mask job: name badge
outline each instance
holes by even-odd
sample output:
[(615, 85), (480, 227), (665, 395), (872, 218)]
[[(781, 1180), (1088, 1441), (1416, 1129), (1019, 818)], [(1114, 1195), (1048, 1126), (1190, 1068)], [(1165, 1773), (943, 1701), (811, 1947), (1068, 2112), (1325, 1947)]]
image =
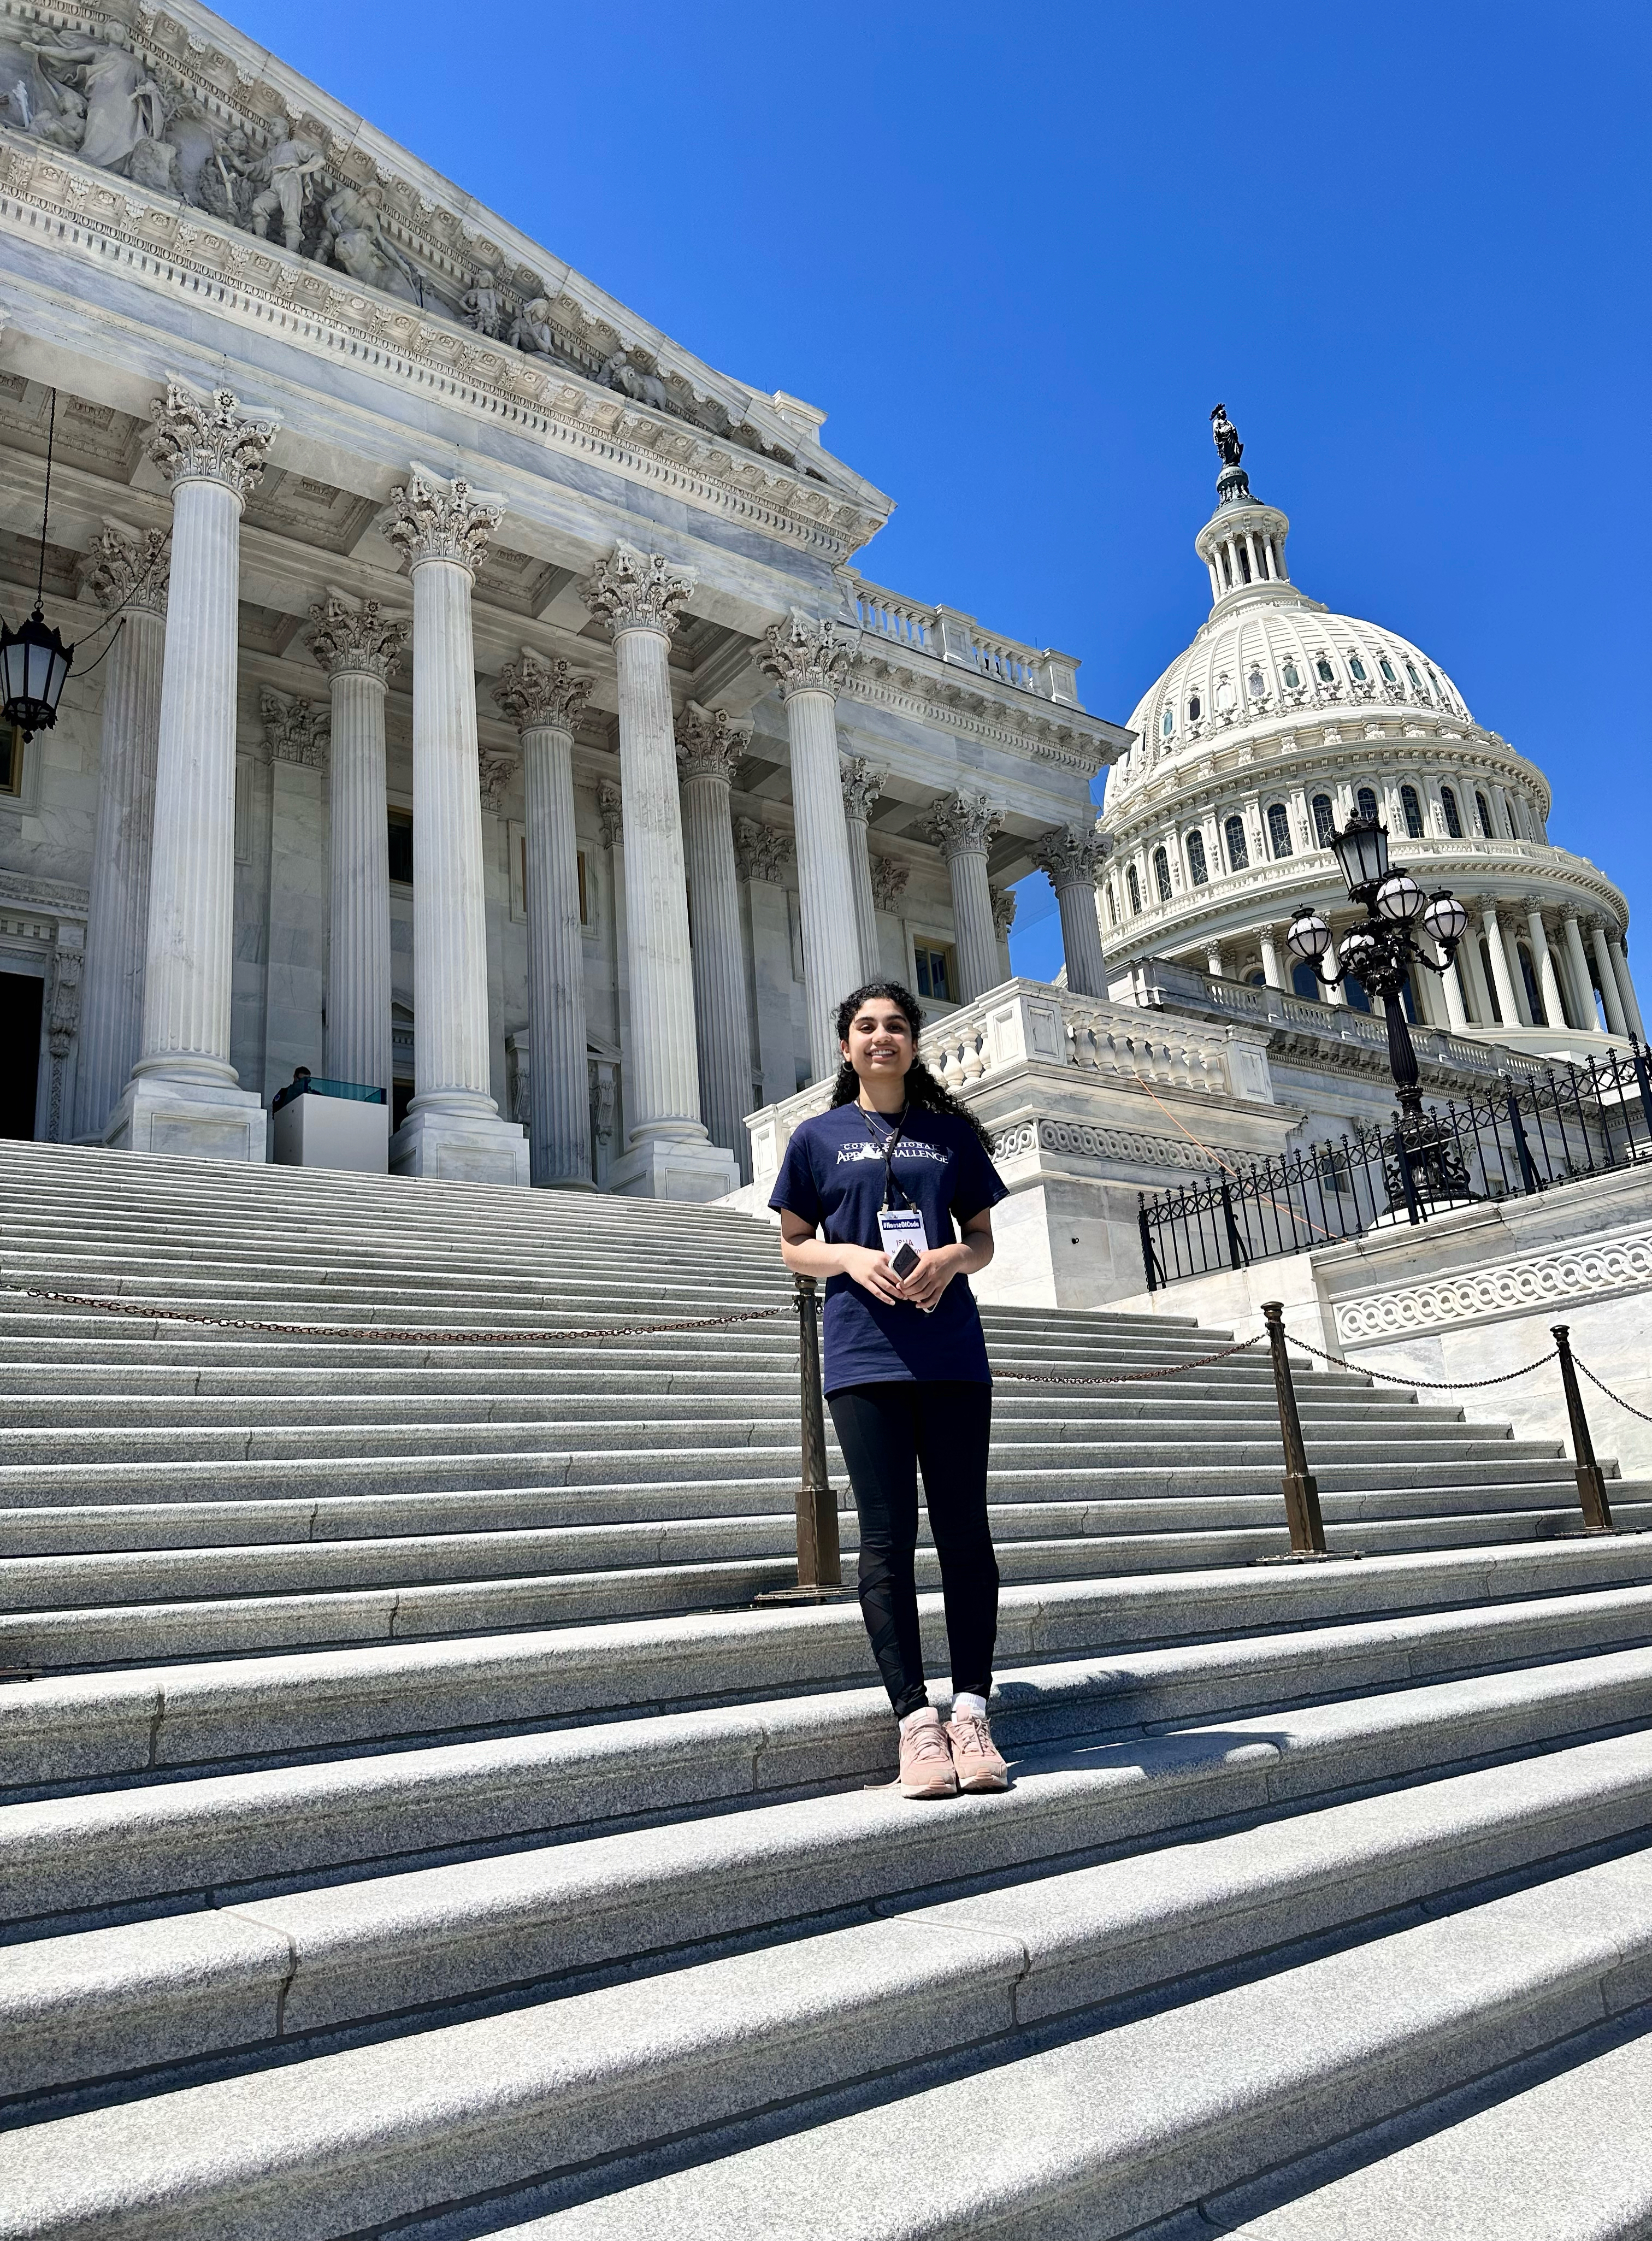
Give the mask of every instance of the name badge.
[(904, 1243), (909, 1245), (913, 1253), (921, 1254), (928, 1248), (922, 1214), (917, 1208), (885, 1208), (879, 1212), (878, 1218), (883, 1249), (893, 1264)]

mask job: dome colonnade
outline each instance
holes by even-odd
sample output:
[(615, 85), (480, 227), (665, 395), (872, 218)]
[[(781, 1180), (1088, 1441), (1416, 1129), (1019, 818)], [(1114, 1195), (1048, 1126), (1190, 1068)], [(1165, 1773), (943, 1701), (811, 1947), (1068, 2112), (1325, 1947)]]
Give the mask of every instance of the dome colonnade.
[[(1143, 696), (1130, 721), (1137, 740), (1108, 775), (1101, 825), (1114, 848), (1097, 906), (1110, 969), (1155, 955), (1316, 999), (1323, 993), (1285, 948), (1285, 927), (1299, 904), (1316, 905), (1339, 937), (1354, 921), (1328, 840), (1356, 812), (1378, 816), (1424, 886), (1451, 886), (1470, 912), (1470, 926), (1453, 969), (1413, 979), (1408, 1007), (1426, 1024), (1558, 1051), (1587, 1038), (1644, 1032), (1624, 948), (1628, 912), (1623, 896), (1590, 862), (1548, 841), (1550, 791), (1542, 773), (1496, 733), (1476, 724), (1449, 673), (1398, 632), (1330, 612), (1291, 584), (1287, 562), (1287, 517), (1254, 498), (1235, 457), (1219, 478), (1217, 510), (1195, 539), (1214, 595), (1210, 614), (1192, 644)], [(1357, 978), (1331, 993), (1331, 1001), (1368, 1004)]]

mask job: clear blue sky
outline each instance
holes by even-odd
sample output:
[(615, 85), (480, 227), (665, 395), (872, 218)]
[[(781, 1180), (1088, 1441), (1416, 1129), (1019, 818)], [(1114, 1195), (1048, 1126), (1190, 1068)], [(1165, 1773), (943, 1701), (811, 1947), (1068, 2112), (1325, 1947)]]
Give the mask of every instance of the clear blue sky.
[[(1612, 0), (1225, 7), (1173, 0), (1090, 0), (1090, 5), (699, 5), (659, 10), (496, 0), (458, 15), (420, 0), (232, 0), (238, 24), (711, 363), (761, 389), (786, 388), (828, 411), (825, 441), (900, 504), (859, 563), (875, 579), (1081, 657), (1085, 705), (1119, 721), (1203, 619), (1208, 590), (1190, 545), (1213, 500), (1208, 407), (1227, 401), (1258, 492), (1293, 517), (1292, 575), (1332, 608), (1386, 622), (1444, 661), (1477, 716), (1541, 764), (1555, 788), (1552, 838), (1595, 859), (1629, 894), (1643, 1003), (1652, 981), (1647, 631), (1652, 562), (1648, 263), (1652, 10)], [(1060, 961), (1052, 900), (1041, 880), (1024, 890), (1016, 964), (1040, 974)]]

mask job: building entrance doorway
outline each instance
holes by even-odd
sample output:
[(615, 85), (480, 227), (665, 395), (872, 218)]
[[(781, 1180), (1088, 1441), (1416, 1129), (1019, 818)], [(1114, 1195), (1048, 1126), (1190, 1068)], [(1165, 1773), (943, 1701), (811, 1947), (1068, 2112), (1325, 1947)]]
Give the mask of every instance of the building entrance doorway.
[(0, 1138), (25, 1141), (34, 1140), (44, 981), (41, 977), (0, 971)]

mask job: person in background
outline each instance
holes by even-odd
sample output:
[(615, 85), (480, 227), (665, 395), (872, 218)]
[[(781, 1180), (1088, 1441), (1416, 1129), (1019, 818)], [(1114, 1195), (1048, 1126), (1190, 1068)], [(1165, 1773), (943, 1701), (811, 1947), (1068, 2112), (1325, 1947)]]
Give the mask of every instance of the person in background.
[[(793, 1272), (826, 1279), (823, 1385), (853, 1490), (859, 1522), (859, 1595), (872, 1648), (900, 1725), (900, 1789), (911, 1798), (1005, 1789), (1008, 1777), (987, 1723), (999, 1581), (986, 1503), (993, 1386), (980, 1315), (966, 1279), (993, 1258), (991, 1207), (1007, 1194), (982, 1130), (916, 1055), (922, 1016), (913, 995), (896, 982), (873, 981), (848, 996), (836, 1015), (842, 1058), (829, 1112), (806, 1121), (793, 1133), (769, 1204), (780, 1214), (783, 1260)], [(921, 1652), (914, 1571), (920, 1470), (940, 1569), (953, 1684), (951, 1718), (945, 1725), (929, 1702)]]

